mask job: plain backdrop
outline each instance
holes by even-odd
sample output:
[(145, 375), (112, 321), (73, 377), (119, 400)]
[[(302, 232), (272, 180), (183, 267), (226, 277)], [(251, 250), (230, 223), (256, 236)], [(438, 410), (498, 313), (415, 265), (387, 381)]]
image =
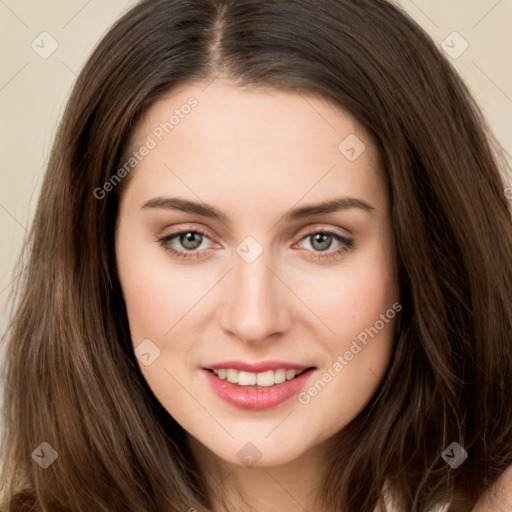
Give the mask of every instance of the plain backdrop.
[[(0, 0), (0, 312), (0, 336), (6, 330), (10, 304), (9, 294), (13, 277), (12, 270), (33, 213), (53, 138), (69, 92), (84, 62), (101, 37), (118, 17), (137, 2), (133, 0)], [(508, 152), (512, 154), (512, 73), (510, 64), (512, 45), (512, 0), (402, 0), (399, 4), (424, 27), (440, 47), (450, 53), (449, 58), (465, 79), (487, 118), (496, 136)]]

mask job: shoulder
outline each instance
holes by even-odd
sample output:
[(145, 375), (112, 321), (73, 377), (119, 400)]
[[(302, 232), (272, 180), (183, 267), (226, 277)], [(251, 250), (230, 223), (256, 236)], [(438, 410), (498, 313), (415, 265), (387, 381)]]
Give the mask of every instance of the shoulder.
[(508, 468), (499, 478), (481, 497), (472, 511), (473, 512), (507, 512), (512, 510), (512, 466), (509, 466)]

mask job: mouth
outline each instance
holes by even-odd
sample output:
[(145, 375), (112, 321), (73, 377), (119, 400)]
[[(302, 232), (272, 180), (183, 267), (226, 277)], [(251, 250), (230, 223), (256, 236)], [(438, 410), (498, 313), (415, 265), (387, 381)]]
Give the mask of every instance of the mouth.
[(250, 386), (269, 387), (283, 383), (299, 377), (300, 375), (313, 367), (309, 367), (301, 370), (280, 368), (256, 373), (257, 372), (244, 371), (232, 368), (207, 369), (220, 379), (241, 386)]
[(318, 368), (311, 366), (297, 365), (281, 362), (253, 364), (227, 362), (203, 369), (207, 381), (214, 392), (227, 403), (240, 409), (255, 410), (263, 410), (275, 407), (287, 401), (304, 387)]

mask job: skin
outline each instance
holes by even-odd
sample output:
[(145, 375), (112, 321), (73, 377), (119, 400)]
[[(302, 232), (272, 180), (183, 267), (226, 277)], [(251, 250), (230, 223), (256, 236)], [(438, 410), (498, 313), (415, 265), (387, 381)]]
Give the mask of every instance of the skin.
[[(397, 316), (383, 327), (316, 396), (304, 405), (295, 396), (276, 407), (261, 411), (242, 410), (223, 401), (209, 386), (203, 367), (218, 362), (235, 359), (248, 361), (283, 360), (317, 367), (304, 389), (308, 388), (342, 356), (361, 332), (370, 327), (399, 300), (389, 201), (373, 143), (355, 121), (336, 106), (316, 96), (264, 89), (243, 89), (220, 79), (210, 83), (190, 83), (180, 86), (148, 110), (134, 131), (131, 149), (138, 148), (159, 124), (194, 95), (199, 104), (137, 164), (122, 195), (116, 232), (117, 264), (127, 308), (134, 349), (147, 338), (161, 351), (150, 365), (139, 364), (146, 381), (159, 401), (186, 431), (196, 461), (212, 488), (219, 484), (219, 466), (229, 475), (222, 485), (228, 501), (236, 506), (241, 498), (228, 485), (236, 479), (238, 491), (246, 492), (253, 510), (316, 510), (315, 493), (324, 468), (322, 455), (333, 435), (355, 418), (375, 393), (389, 364)], [(368, 202), (374, 209), (372, 213), (355, 207), (285, 223), (283, 216), (291, 209), (346, 196)], [(149, 199), (172, 196), (213, 205), (226, 214), (226, 222), (167, 208), (141, 208)], [(166, 245), (185, 252), (195, 241), (200, 258), (185, 260), (171, 254), (156, 239), (160, 236), (201, 228), (208, 236), (168, 241)], [(357, 159), (351, 162), (337, 147), (350, 134), (355, 134), (367, 147)], [(313, 235), (323, 228), (353, 240), (353, 247), (338, 255), (335, 251), (344, 245), (333, 238), (330, 246), (316, 242)], [(247, 263), (235, 250), (248, 235), (255, 239), (263, 251), (253, 263)], [(255, 466), (246, 466), (236, 454), (249, 442), (262, 454)], [(213, 510), (224, 510), (216, 501)]]
[(481, 496), (472, 512), (506, 512), (512, 510), (512, 466), (509, 466), (507, 470), (501, 474), (497, 481)]

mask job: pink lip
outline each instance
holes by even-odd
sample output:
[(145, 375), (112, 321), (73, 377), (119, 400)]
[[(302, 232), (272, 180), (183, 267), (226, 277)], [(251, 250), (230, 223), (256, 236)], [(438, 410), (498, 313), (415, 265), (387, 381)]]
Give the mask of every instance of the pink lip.
[[(268, 387), (256, 386), (241, 386), (220, 378), (207, 369), (203, 369), (210, 385), (217, 395), (228, 403), (241, 409), (256, 410), (270, 409), (284, 402), (299, 392), (304, 386), (316, 369), (310, 367), (296, 378)], [(236, 364), (235, 366), (227, 366), (227, 368), (237, 368)], [(283, 368), (283, 366), (275, 366), (272, 368)], [(226, 366), (217, 366), (221, 368), (226, 368)]]
[(255, 373), (259, 373), (270, 370), (285, 369), (290, 369), (301, 370), (312, 367), (310, 366), (275, 360), (254, 363), (232, 360), (213, 364), (203, 367), (206, 369), (236, 369), (240, 371), (245, 371)]

